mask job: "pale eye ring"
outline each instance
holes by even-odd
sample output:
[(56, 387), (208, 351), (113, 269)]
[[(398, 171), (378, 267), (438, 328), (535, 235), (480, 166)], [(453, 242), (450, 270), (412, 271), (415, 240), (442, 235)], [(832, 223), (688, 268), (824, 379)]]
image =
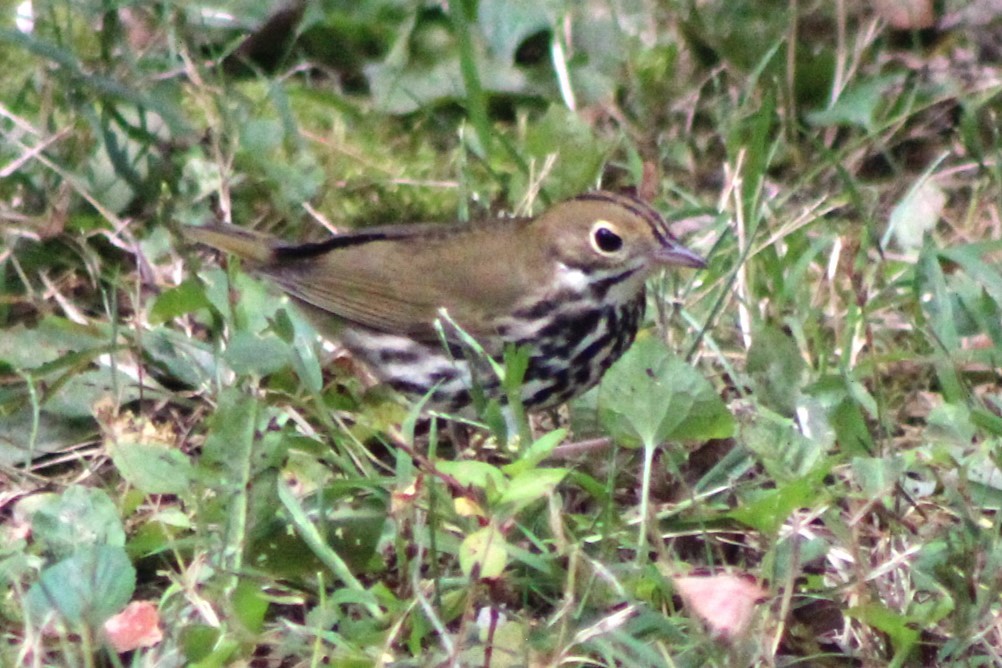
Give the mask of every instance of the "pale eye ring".
[(590, 237), (592, 248), (602, 255), (613, 255), (619, 252), (623, 247), (623, 238), (613, 224), (604, 220), (599, 220), (592, 227)]

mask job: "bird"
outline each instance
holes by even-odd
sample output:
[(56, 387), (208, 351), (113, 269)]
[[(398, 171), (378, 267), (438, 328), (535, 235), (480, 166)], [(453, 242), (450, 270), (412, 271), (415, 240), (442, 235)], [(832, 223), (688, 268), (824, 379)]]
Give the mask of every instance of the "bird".
[(402, 224), (361, 228), (314, 243), (296, 244), (228, 223), (184, 227), (185, 234), (195, 242), (242, 258), (247, 268), (289, 295), (325, 337), (339, 342), (381, 381), (412, 401), (424, 400), (426, 409), (461, 415), (475, 414), (476, 402), (486, 398), (506, 403), (509, 397), (492, 362), (502, 362), (506, 350), (522, 350), (527, 361), (519, 395), (526, 411), (556, 407), (595, 386), (606, 371), (632, 344), (640, 327), (646, 303), (645, 281), (666, 265), (703, 269), (707, 262), (673, 236), (664, 218), (648, 203), (632, 195), (607, 191), (591, 191), (558, 203), (533, 218), (501, 218), (461, 224)]

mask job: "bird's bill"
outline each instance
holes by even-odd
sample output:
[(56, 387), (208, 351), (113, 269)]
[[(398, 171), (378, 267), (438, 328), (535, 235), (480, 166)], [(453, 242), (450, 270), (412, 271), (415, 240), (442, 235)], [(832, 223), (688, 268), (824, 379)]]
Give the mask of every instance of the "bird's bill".
[(707, 266), (706, 260), (696, 253), (676, 242), (672, 243), (658, 250), (655, 255), (655, 259), (661, 263), (700, 269)]

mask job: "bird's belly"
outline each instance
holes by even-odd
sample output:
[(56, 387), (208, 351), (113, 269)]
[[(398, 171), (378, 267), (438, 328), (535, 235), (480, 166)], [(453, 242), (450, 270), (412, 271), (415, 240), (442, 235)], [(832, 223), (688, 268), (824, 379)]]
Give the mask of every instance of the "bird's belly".
[[(516, 326), (500, 324), (497, 336), (481, 342), (498, 363), (502, 361), (502, 352), (508, 345), (526, 349), (529, 355), (528, 366), (524, 375), (521, 396), (524, 406), (529, 410), (556, 406), (596, 386), (604, 373), (626, 350), (634, 340), (645, 304), (641, 298), (625, 304), (567, 312), (540, 314), (534, 319), (521, 319)], [(419, 341), (405, 336), (348, 326), (337, 335), (348, 350), (367, 365), (379, 379), (415, 402), (430, 393), (427, 409), (470, 414), (475, 394), (506, 403), (499, 378), (488, 361), (462, 345)]]

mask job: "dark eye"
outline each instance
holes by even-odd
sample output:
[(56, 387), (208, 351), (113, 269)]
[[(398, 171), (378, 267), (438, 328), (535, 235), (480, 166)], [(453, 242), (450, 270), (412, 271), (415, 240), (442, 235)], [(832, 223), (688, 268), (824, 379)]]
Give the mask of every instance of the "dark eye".
[(603, 224), (599, 224), (593, 230), (593, 239), (595, 248), (603, 253), (609, 254), (614, 253), (621, 249), (623, 245), (623, 241), (621, 237), (609, 227)]

